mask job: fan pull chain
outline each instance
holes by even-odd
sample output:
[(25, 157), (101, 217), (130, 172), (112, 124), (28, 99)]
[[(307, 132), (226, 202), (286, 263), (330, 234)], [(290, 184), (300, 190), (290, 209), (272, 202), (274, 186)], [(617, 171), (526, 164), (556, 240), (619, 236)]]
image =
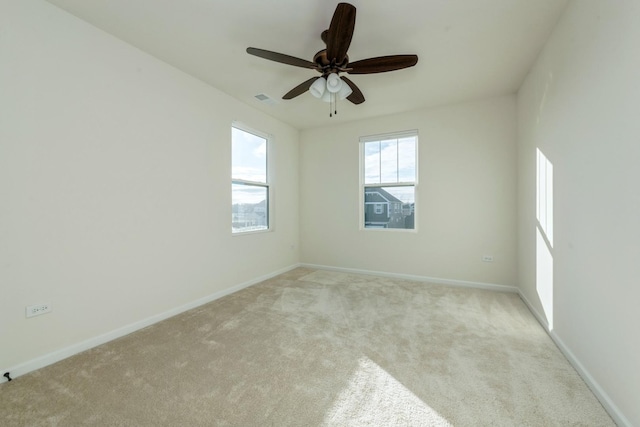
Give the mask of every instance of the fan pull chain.
[(330, 113), (330, 117), (333, 117), (333, 115), (337, 115), (337, 102), (338, 98), (337, 93), (331, 93), (330, 96), (329, 107)]

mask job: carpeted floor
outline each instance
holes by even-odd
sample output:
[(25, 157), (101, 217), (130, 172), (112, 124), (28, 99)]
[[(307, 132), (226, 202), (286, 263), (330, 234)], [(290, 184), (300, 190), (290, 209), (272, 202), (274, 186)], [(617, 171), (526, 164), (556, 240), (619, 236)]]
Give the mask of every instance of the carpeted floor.
[(0, 385), (0, 425), (5, 426), (382, 426), (613, 426), (612, 420), (526, 308), (517, 295), (427, 284), (410, 281), (299, 268), (99, 347)]

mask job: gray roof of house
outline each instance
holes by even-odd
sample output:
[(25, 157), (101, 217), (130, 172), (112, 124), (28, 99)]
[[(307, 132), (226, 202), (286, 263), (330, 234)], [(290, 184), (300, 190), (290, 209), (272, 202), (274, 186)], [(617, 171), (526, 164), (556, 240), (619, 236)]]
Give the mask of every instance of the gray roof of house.
[(379, 187), (369, 187), (365, 189), (365, 202), (373, 203), (377, 203), (396, 202), (401, 203), (401, 200), (400, 200), (383, 189)]

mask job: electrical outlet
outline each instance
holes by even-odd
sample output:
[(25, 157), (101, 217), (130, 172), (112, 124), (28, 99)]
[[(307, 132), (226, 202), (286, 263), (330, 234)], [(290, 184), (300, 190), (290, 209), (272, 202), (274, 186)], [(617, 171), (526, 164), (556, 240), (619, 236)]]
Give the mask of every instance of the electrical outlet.
[(493, 256), (491, 255), (483, 255), (482, 257), (482, 261), (485, 262), (493, 262)]
[(51, 312), (52, 308), (50, 303), (43, 303), (45, 304), (40, 304), (29, 306), (26, 307), (26, 316), (27, 318), (36, 316), (44, 314)]

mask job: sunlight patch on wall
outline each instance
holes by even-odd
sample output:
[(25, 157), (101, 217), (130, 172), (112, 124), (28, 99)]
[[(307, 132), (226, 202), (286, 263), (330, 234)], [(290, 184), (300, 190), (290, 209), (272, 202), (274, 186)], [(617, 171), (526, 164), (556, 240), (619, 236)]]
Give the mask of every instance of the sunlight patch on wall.
[(358, 367), (351, 377), (348, 384), (337, 397), (324, 419), (323, 425), (397, 425), (399, 420), (405, 425), (452, 426), (449, 422), (373, 361), (367, 358), (361, 358), (358, 362)]
[(536, 226), (536, 289), (549, 327), (549, 331), (553, 329), (553, 258), (550, 250), (539, 228)]
[(553, 165), (539, 149), (537, 149), (537, 218), (539, 226), (549, 242), (550, 246), (553, 247)]
[(536, 204), (537, 210), (536, 241), (536, 287), (550, 331), (553, 329), (553, 257), (552, 253), (553, 245), (553, 165), (539, 149), (537, 149), (537, 199)]

